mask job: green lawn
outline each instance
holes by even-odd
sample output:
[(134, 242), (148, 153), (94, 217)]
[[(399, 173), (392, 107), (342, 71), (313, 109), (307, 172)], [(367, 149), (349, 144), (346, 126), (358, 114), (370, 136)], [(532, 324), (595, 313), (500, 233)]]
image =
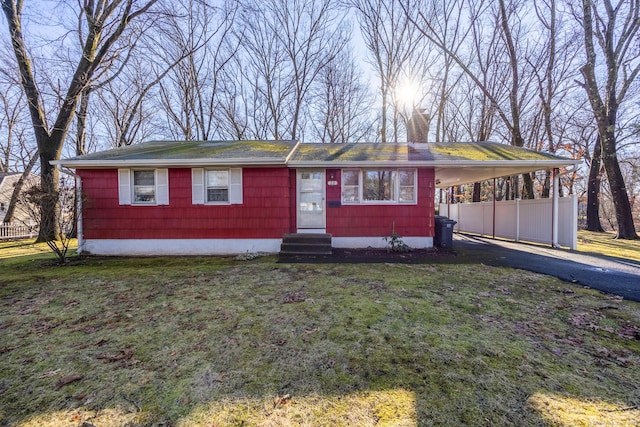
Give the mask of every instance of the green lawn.
[(640, 263), (640, 240), (619, 240), (615, 239), (615, 233), (611, 232), (598, 233), (578, 230), (578, 250), (582, 252), (586, 252), (633, 260)]
[(638, 425), (640, 418), (640, 305), (537, 274), (476, 264), (390, 264), (280, 264), (273, 256), (246, 261), (220, 257), (144, 258), (73, 257), (65, 267), (56, 264), (53, 255), (39, 254), (37, 246), (0, 243), (0, 425), (19, 426), (272, 426), (440, 426)]

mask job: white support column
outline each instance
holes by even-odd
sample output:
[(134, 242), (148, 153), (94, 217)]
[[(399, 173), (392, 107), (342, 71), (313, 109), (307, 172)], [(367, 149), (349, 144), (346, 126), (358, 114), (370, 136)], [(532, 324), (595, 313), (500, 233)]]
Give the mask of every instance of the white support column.
[(552, 211), (552, 247), (559, 247), (558, 240), (558, 234), (559, 212), (559, 170), (556, 168), (554, 168), (552, 173), (553, 179), (553, 188)]
[(496, 178), (493, 178), (493, 194), (492, 215), (492, 238), (495, 239), (496, 235)]
[(518, 242), (520, 241), (520, 203), (521, 199), (518, 198), (515, 200), (516, 204), (516, 230), (515, 241)]

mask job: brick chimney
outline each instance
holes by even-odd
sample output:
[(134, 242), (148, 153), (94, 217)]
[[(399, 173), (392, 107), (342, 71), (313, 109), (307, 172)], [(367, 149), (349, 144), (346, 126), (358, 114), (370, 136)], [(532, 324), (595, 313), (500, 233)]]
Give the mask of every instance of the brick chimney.
[(407, 123), (407, 142), (412, 143), (427, 143), (429, 130), (430, 118), (429, 114), (425, 113), (425, 109), (414, 109), (410, 118)]

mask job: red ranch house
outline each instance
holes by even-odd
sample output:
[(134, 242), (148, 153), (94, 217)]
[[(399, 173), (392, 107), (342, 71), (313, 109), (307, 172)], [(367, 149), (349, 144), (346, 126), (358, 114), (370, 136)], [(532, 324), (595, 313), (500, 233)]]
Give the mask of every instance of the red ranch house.
[(433, 247), (435, 188), (540, 169), (558, 168), (575, 161), (495, 143), (444, 144), (306, 144), (287, 141), (235, 141), (231, 142), (153, 142), (106, 151), (54, 162), (59, 166), (75, 169), (82, 195), (79, 223), (79, 250), (94, 254), (117, 255), (204, 254), (230, 254), (248, 252), (278, 252), (284, 236), (291, 233), (328, 233), (333, 247), (386, 247), (385, 237), (396, 231), (409, 246), (416, 248)]

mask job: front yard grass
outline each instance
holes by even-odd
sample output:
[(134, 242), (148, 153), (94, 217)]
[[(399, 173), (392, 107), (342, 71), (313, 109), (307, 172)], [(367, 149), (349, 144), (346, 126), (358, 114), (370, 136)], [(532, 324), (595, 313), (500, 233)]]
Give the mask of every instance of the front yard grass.
[(509, 426), (640, 425), (640, 304), (533, 273), (478, 264), (280, 264), (273, 256), (246, 261), (220, 257), (140, 258), (73, 257), (67, 265), (59, 267), (51, 257), (22, 255), (0, 256), (0, 425), (15, 426), (267, 426), (424, 426), (432, 425)]

